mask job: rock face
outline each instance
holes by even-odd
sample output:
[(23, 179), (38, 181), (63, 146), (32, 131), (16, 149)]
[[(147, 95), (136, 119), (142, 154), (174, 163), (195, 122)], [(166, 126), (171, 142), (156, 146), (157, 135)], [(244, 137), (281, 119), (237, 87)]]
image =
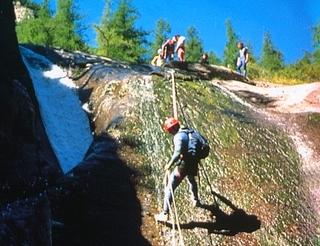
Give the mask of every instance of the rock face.
[(135, 189), (129, 178), (134, 174), (117, 155), (117, 148), (113, 140), (105, 134), (100, 134), (94, 141), (82, 163), (81, 163), (70, 172), (56, 181), (54, 186), (50, 188), (48, 192), (51, 204), (53, 220), (60, 222), (53, 226), (54, 244), (61, 245), (150, 245), (140, 234), (141, 219), (141, 207), (136, 195)]
[(16, 17), (16, 21), (19, 22), (23, 20), (28, 19), (34, 18), (34, 14), (33, 10), (30, 9), (20, 5), (22, 4), (18, 1), (14, 3), (14, 10)]
[[(7, 245), (151, 245), (141, 234), (140, 227), (142, 223), (141, 214), (141, 205), (138, 199), (131, 178), (135, 173), (118, 156), (118, 146), (114, 140), (103, 131), (117, 120), (121, 120), (117, 114), (123, 104), (130, 104), (130, 99), (122, 92), (127, 89), (120, 83), (111, 82), (124, 79), (123, 69), (131, 76), (153, 75), (162, 78), (170, 76), (171, 69), (175, 68), (175, 76), (188, 80), (214, 79), (218, 77), (226, 81), (220, 84), (232, 91), (238, 91), (231, 80), (243, 81), (242, 86), (249, 87), (246, 92), (239, 90), (239, 96), (253, 96), (252, 87), (256, 89), (252, 82), (240, 75), (225, 68), (188, 63), (171, 62), (164, 68), (156, 69), (150, 66), (141, 66), (113, 61), (107, 58), (92, 56), (78, 52), (72, 52), (29, 45), (25, 46), (29, 48), (68, 70), (72, 73), (80, 68), (84, 71), (76, 77), (75, 81), (79, 89), (79, 98), (83, 103), (90, 102), (88, 106), (88, 113), (92, 119), (92, 128), (96, 136), (87, 154), (81, 163), (67, 174), (63, 176), (46, 136), (42, 123), (32, 99), (21, 82), (5, 75), (5, 72), (1, 73), (0, 94), (0, 154), (1, 170), (0, 175), (1, 215), (1, 224), (0, 245)], [(108, 104), (103, 104), (107, 96), (106, 83), (110, 86), (118, 86), (116, 100), (109, 99)], [(103, 85), (99, 81), (104, 81)]]
[(48, 198), (45, 193), (46, 179), (55, 173), (53, 169), (47, 177), (42, 176), (42, 171), (47, 174), (51, 164), (49, 154), (47, 155), (41, 146), (41, 138), (36, 133), (38, 124), (34, 109), (29, 96), (24, 88), (19, 81), (13, 80), (1, 74), (1, 90), (0, 101), (1, 107), (0, 144), (0, 154), (1, 172), (0, 176), (1, 210), (1, 231), (0, 244), (5, 245), (51, 245), (51, 215)]
[(222, 66), (213, 65), (209, 65), (197, 63), (185, 62), (172, 61), (164, 66), (170, 68), (175, 68), (175, 70), (179, 72), (176, 74), (177, 78), (182, 78), (186, 77), (186, 78), (190, 77), (194, 79), (202, 79), (209, 80), (213, 79), (226, 80), (235, 80), (254, 85), (254, 83), (247, 78), (230, 69), (226, 68)]
[[(140, 231), (141, 221), (141, 207), (131, 180), (133, 173), (117, 156), (117, 147), (112, 139), (103, 134), (96, 138), (82, 163), (64, 177), (48, 141), (37, 109), (25, 86), (28, 82), (28, 74), (20, 74), (20, 78), (26, 78), (22, 82), (9, 76), (7, 71), (2, 68), (0, 75), (0, 111), (1, 115), (0, 130), (0, 168), (1, 222), (0, 245), (139, 245), (151, 245), (141, 235)], [(33, 87), (27, 86), (31, 91)]]
[[(140, 233), (141, 219), (141, 206), (130, 178), (134, 174), (117, 155), (117, 147), (114, 141), (102, 131), (116, 118), (109, 114), (114, 108), (109, 110), (105, 109), (94, 115), (100, 117), (93, 126), (96, 132), (97, 136), (82, 163), (65, 175), (63, 175), (46, 136), (41, 120), (33, 103), (24, 86), (18, 81), (5, 76), (6, 72), (2, 74), (0, 110), (2, 117), (0, 128), (1, 192), (1, 229), (0, 245), (24, 244), (29, 245), (151, 245)], [(99, 85), (97, 81), (107, 76), (109, 80), (122, 78), (121, 68), (125, 68), (132, 75), (138, 74), (143, 75), (152, 74), (153, 70), (151, 66), (139, 66), (113, 61), (109, 59), (58, 50), (52, 50), (37, 46), (28, 46), (57, 64), (70, 70), (92, 65), (76, 80), (80, 89), (80, 99), (85, 103), (90, 97), (98, 104), (92, 105), (93, 109), (100, 108), (99, 102), (103, 101), (103, 94), (91, 95), (92, 91), (99, 91)], [(208, 77), (211, 71), (197, 72), (192, 64), (186, 64), (191, 75), (190, 79), (203, 79)], [(108, 73), (108, 64), (119, 68), (119, 73), (114, 72)], [(161, 76), (168, 76), (164, 68)], [(187, 72), (178, 69), (178, 75)], [(173, 62), (170, 66), (180, 66)]]
[(307, 84), (288, 86), (274, 85), (267, 85), (262, 83), (258, 83), (254, 86), (245, 83), (241, 83), (238, 81), (220, 81), (216, 83), (231, 91), (240, 97), (243, 98), (251, 103), (262, 107), (266, 109), (274, 112), (287, 113), (304, 113), (308, 112), (312, 113), (320, 113), (320, 82), (316, 82)]

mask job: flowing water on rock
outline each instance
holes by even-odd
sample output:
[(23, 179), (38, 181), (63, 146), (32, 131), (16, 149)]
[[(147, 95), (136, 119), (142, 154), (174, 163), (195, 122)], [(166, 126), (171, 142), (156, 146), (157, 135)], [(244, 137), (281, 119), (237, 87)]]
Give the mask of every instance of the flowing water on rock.
[[(204, 205), (200, 208), (192, 208), (187, 184), (184, 180), (176, 191), (174, 197), (177, 213), (177, 218), (173, 212), (171, 217), (179, 219), (179, 223), (173, 226), (171, 220), (166, 224), (158, 223), (157, 228), (162, 236), (164, 245), (169, 245), (173, 242), (191, 245), (316, 245), (316, 223), (300, 171), (301, 161), (295, 146), (288, 134), (269, 120), (267, 116), (236, 100), (228, 94), (208, 81), (184, 81), (176, 79), (176, 86), (178, 117), (182, 124), (197, 129), (208, 138), (212, 148), (209, 157), (201, 162), (198, 178), (200, 198)], [(131, 166), (135, 166), (144, 176), (139, 182), (150, 190), (154, 199), (150, 200), (159, 212), (162, 211), (164, 167), (172, 153), (172, 136), (164, 132), (162, 126), (164, 119), (173, 116), (172, 84), (168, 77), (142, 76), (134, 72), (125, 79), (113, 78), (118, 72), (108, 72), (109, 81), (105, 81), (91, 96), (89, 103), (95, 123), (103, 121), (109, 133), (116, 138), (122, 147), (122, 155)], [(94, 104), (100, 97), (106, 97), (105, 102), (99, 105)], [(103, 107), (108, 113), (103, 116), (99, 115)], [(91, 81), (100, 81), (90, 74)], [(180, 226), (182, 234), (178, 235)]]
[[(182, 124), (196, 128), (208, 138), (212, 147), (210, 156), (202, 162), (199, 174), (199, 192), (201, 199), (204, 204), (203, 208), (192, 208), (187, 186), (187, 182), (183, 182), (177, 189), (174, 197), (180, 226), (182, 230), (182, 237), (178, 233), (178, 228), (170, 229), (171, 222), (166, 225), (159, 224), (158, 228), (162, 235), (165, 245), (169, 244), (174, 240), (181, 243), (183, 237), (184, 245), (312, 245), (315, 237), (315, 221), (310, 209), (307, 196), (304, 192), (304, 184), (300, 175), (300, 159), (293, 143), (286, 133), (264, 120), (264, 116), (239, 103), (207, 81), (191, 82), (176, 80), (176, 86), (178, 105), (178, 116)], [(161, 211), (163, 195), (163, 167), (168, 161), (172, 152), (172, 137), (163, 131), (162, 124), (164, 119), (173, 115), (172, 94), (171, 82), (154, 76), (153, 83), (150, 77), (137, 78), (130, 81), (130, 102), (134, 102), (128, 111), (125, 128), (120, 130), (125, 133), (122, 138), (138, 143), (134, 149), (144, 158), (137, 158), (140, 168), (148, 173), (143, 181), (146, 186), (150, 187), (153, 191), (159, 211)]]

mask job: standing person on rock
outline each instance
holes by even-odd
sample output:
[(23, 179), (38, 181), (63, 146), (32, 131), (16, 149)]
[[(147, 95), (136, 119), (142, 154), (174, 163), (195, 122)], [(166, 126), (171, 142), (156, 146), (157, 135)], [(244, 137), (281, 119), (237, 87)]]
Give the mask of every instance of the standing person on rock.
[(180, 127), (180, 124), (178, 120), (174, 118), (168, 118), (164, 123), (164, 129), (168, 132), (173, 135), (174, 151), (170, 160), (165, 167), (166, 173), (174, 164), (176, 165), (174, 169), (170, 175), (165, 191), (164, 197), (163, 210), (160, 214), (155, 215), (155, 220), (160, 221), (167, 222), (169, 215), (169, 207), (172, 201), (173, 194), (176, 188), (177, 188), (184, 178), (186, 178), (188, 182), (191, 195), (192, 203), (194, 207), (200, 207), (201, 204), (198, 198), (198, 186), (195, 177), (197, 175), (198, 171), (199, 158), (194, 156), (190, 156), (188, 152), (188, 145), (189, 141), (188, 134), (188, 128)]
[(175, 41), (172, 39), (170, 38), (168, 39), (163, 43), (161, 48), (162, 50), (163, 57), (165, 61), (170, 61), (174, 59), (174, 49)]
[[(237, 46), (239, 49), (239, 55), (237, 59), (237, 65), (236, 63), (237, 68), (237, 72), (242, 75), (245, 76), (247, 75), (247, 70), (246, 66), (249, 60), (249, 55), (248, 48), (244, 46), (242, 42), (238, 42)], [(241, 73), (241, 68), (243, 69), (243, 73)]]
[(178, 56), (178, 60), (181, 61), (185, 61), (184, 57), (185, 55), (185, 46), (186, 38), (184, 36), (176, 35), (173, 38), (173, 39), (176, 44), (175, 49), (175, 54), (176, 52)]

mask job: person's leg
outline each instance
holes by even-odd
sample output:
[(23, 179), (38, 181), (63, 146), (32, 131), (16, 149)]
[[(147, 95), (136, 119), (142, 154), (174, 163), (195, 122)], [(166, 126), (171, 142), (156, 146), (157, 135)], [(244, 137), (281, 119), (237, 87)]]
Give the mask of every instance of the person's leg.
[(195, 179), (195, 176), (191, 175), (187, 175), (186, 177), (189, 184), (189, 190), (191, 194), (192, 199), (194, 200), (198, 200), (198, 187), (197, 183)]
[(247, 73), (246, 64), (244, 60), (243, 65), (243, 76), (246, 76)]
[(189, 185), (189, 189), (191, 194), (192, 203), (193, 207), (201, 207), (201, 203), (198, 196), (198, 187), (197, 183), (195, 179), (195, 176), (191, 175), (187, 175), (186, 177), (188, 181)]
[(165, 189), (164, 201), (163, 210), (164, 213), (167, 214), (169, 213), (169, 207), (172, 201), (172, 197), (175, 190), (184, 178), (182, 174), (180, 173), (179, 172), (177, 166), (170, 175), (168, 183)]
[(165, 189), (164, 201), (163, 208), (163, 212), (154, 216), (156, 221), (161, 221), (165, 222), (168, 220), (169, 212), (169, 207), (171, 203), (174, 191), (181, 182), (183, 179), (185, 177), (178, 172), (178, 168), (176, 167), (172, 173), (170, 175), (168, 183)]
[(243, 65), (242, 60), (241, 62), (240, 57), (237, 62), (237, 71), (240, 75), (241, 73), (241, 68)]
[(178, 50), (178, 57), (179, 61), (184, 61), (184, 57), (185, 51), (183, 47), (180, 47)]
[(174, 58), (173, 50), (172, 52), (171, 49), (168, 53), (169, 61), (172, 61)]

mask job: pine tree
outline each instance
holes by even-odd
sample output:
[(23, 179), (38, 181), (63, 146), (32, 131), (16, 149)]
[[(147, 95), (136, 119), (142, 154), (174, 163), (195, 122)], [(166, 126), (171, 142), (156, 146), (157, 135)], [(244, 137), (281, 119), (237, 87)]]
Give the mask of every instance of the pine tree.
[[(88, 48), (84, 40), (83, 40), (85, 28), (82, 26), (80, 21), (82, 18), (76, 11), (78, 7), (74, 5), (74, 0), (57, 0), (57, 10), (52, 22), (55, 27), (53, 45), (61, 47), (65, 49), (86, 51)], [(63, 25), (60, 24), (63, 23)]]
[(225, 66), (231, 67), (235, 67), (236, 63), (237, 55), (238, 57), (238, 52), (237, 43), (239, 39), (232, 26), (230, 19), (228, 19), (225, 24), (227, 29), (227, 41), (225, 49), (223, 53), (224, 62)]
[(214, 51), (210, 51), (208, 55), (208, 58), (209, 64), (220, 65), (222, 64), (222, 61), (221, 60)]
[(251, 42), (247, 41), (249, 42), (245, 42), (245, 46), (248, 48), (249, 56), (250, 54), (249, 62), (252, 63), (257, 63), (258, 59), (255, 55), (254, 52), (253, 46), (252, 46)]
[(283, 54), (278, 50), (276, 48), (273, 43), (271, 39), (271, 35), (269, 31), (266, 31), (264, 35), (262, 53), (260, 63), (261, 67), (271, 72), (275, 72), (281, 70), (285, 66), (283, 58)]
[(200, 59), (203, 52), (203, 45), (198, 33), (198, 32), (194, 26), (191, 26), (187, 31), (187, 35), (186, 40), (187, 38), (186, 49), (186, 60), (192, 62), (198, 62)]
[(313, 35), (312, 34), (313, 40), (313, 46), (315, 47), (314, 58), (317, 63), (320, 64), (320, 20), (318, 20), (318, 22), (317, 26), (312, 27)]
[(154, 34), (154, 41), (151, 46), (151, 52), (152, 56), (155, 56), (157, 53), (157, 51), (162, 45), (169, 37), (167, 36), (170, 34), (171, 30), (170, 24), (167, 22), (162, 18), (160, 18), (157, 22)]
[(105, 0), (106, 5), (101, 19), (100, 25), (94, 25), (95, 30), (97, 35), (96, 41), (98, 45), (97, 54), (103, 56), (110, 57), (110, 53), (112, 46), (111, 40), (115, 40), (116, 39), (116, 35), (115, 30), (112, 30), (111, 27), (112, 14), (111, 5), (111, 1), (109, 0)]
[(53, 47), (53, 39), (54, 41), (53, 35), (54, 29), (52, 18), (52, 14), (49, 8), (49, 0), (44, 0), (39, 6), (38, 10), (35, 14), (36, 18), (34, 19), (27, 19), (22, 21), (17, 24), (16, 30), (19, 43), (29, 43), (48, 46), (49, 47)]
[(57, 5), (57, 11), (54, 17), (49, 7), (49, 0), (44, 0), (36, 11), (35, 17), (37, 18), (24, 20), (18, 23), (16, 28), (18, 39), (20, 43), (29, 43), (48, 46), (49, 47), (60, 47), (65, 49), (87, 51), (88, 48), (85, 42), (82, 38), (86, 28), (82, 27), (81, 22), (81, 17), (76, 12), (76, 7), (73, 0), (58, 0)]
[(106, 7), (100, 25), (95, 27), (97, 34), (97, 40), (98, 46), (97, 51), (99, 55), (107, 56), (111, 58), (133, 62), (138, 62), (142, 61), (144, 56), (147, 52), (147, 48), (145, 46), (150, 45), (146, 39), (148, 32), (135, 28), (135, 22), (138, 18), (139, 14), (137, 10), (131, 6), (131, 1), (123, 0), (118, 1), (118, 8), (113, 14), (111, 10), (111, 0), (106, 0)]

